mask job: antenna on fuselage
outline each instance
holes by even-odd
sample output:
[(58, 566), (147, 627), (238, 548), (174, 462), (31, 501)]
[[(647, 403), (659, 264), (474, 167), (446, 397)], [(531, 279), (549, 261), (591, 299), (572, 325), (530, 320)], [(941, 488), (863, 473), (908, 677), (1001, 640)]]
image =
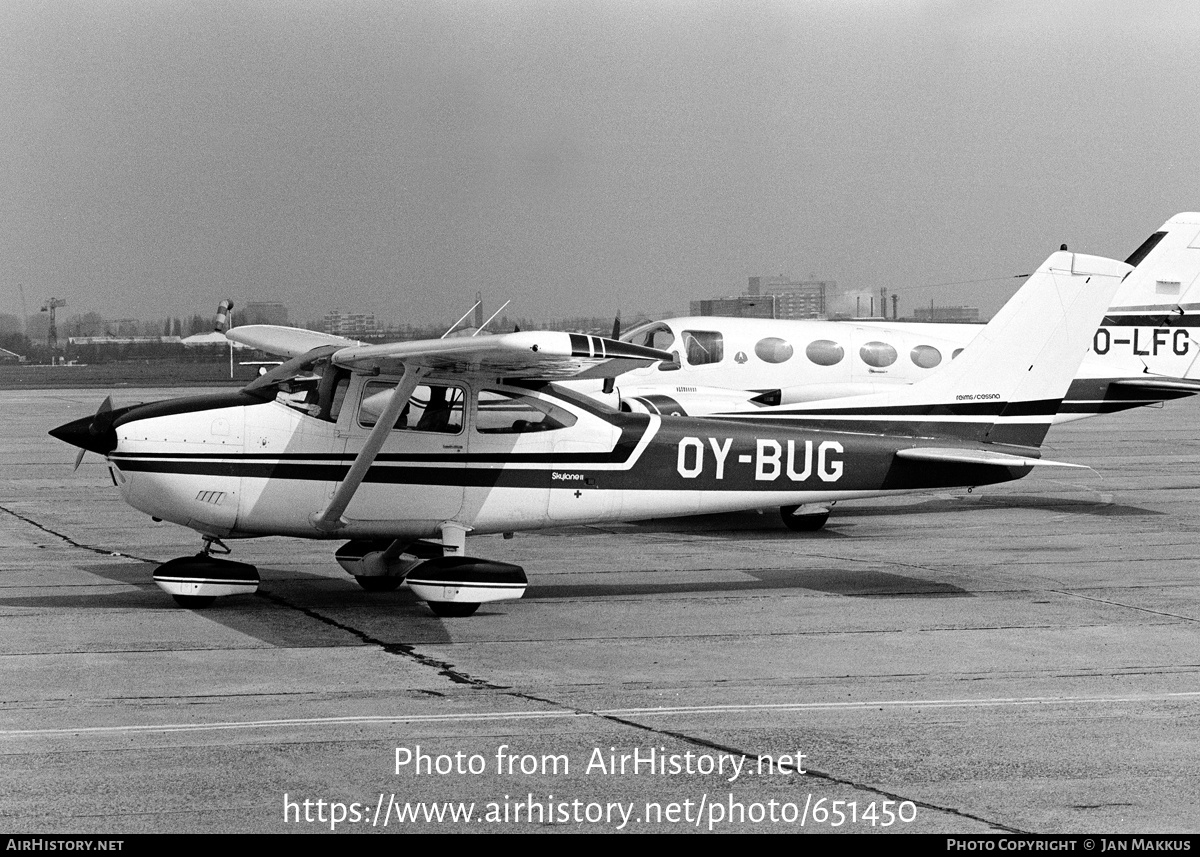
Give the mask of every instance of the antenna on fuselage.
[(498, 309), (485, 321), (482, 324), (478, 325), (476, 330), (470, 336), (474, 336), (479, 333), (506, 308), (511, 301), (511, 299), (507, 301)]
[(465, 312), (440, 338), (444, 339), (463, 321), (482, 303), (481, 298)]

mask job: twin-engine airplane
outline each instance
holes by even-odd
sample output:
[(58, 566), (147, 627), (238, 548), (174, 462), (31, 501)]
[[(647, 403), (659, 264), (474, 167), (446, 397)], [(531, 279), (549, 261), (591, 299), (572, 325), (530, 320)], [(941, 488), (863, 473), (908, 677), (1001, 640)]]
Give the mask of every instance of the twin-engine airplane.
[(565, 379), (606, 378), (671, 357), (661, 349), (584, 335), (535, 332), (366, 346), (311, 332), (268, 326), (234, 328), (229, 337), (292, 357), (238, 392), (101, 410), (50, 431), (54, 437), (105, 456), (113, 481), (129, 504), (151, 516), (198, 530), (205, 546), (199, 555), (170, 560), (155, 571), (154, 580), (184, 606), (205, 606), (217, 596), (254, 591), (260, 582), (256, 568), (212, 555), (215, 548), (228, 554), (220, 539), (271, 535), (344, 540), (335, 558), (367, 590), (389, 590), (404, 582), (440, 616), (470, 615), (481, 603), (521, 597), (528, 583), (521, 567), (466, 556), (466, 536), (587, 523), (736, 511), (1001, 482), (1019, 478), (1041, 463), (1039, 446), (1117, 286), (1132, 268), (1114, 260), (1062, 252), (1053, 254), (957, 359), (920, 383), (848, 401), (860, 412), (855, 424), (796, 425), (786, 417), (750, 422), (621, 412), (553, 383)]
[[(803, 404), (808, 411), (824, 400), (874, 393), (927, 378), (955, 356), (983, 329), (981, 325), (704, 317), (687, 317), (651, 322), (626, 333), (621, 340), (671, 351), (676, 359), (623, 375), (615, 393), (622, 410), (695, 416), (756, 411), (768, 405)], [(1125, 261), (1136, 268), (1120, 287), (1054, 420), (1063, 422), (1161, 402), (1200, 393), (1200, 338), (1200, 213), (1182, 213), (1170, 219)], [(603, 399), (598, 382), (577, 387)]]

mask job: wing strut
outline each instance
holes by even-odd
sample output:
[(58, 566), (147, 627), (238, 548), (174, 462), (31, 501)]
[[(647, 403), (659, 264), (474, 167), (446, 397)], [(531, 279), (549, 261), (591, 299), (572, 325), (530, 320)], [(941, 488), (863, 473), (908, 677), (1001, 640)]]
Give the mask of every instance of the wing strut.
[(394, 427), (402, 409), (422, 380), (430, 373), (429, 369), (406, 365), (404, 376), (397, 385), (391, 398), (352, 464), (345, 478), (338, 486), (326, 507), (311, 518), (313, 524), (319, 529), (328, 531), (335, 530), (345, 525), (341, 517), (377, 456), (384, 442)]

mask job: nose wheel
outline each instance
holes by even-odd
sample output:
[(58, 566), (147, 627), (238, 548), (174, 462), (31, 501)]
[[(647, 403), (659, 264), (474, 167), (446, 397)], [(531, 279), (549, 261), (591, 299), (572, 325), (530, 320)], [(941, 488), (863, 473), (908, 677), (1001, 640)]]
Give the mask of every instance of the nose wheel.
[(195, 556), (172, 559), (158, 567), (154, 573), (154, 582), (172, 597), (179, 606), (191, 609), (202, 609), (211, 606), (218, 597), (237, 594), (251, 594), (257, 590), (260, 580), (255, 566), (217, 557), (214, 553), (228, 554), (231, 550), (217, 538), (205, 536), (203, 550)]

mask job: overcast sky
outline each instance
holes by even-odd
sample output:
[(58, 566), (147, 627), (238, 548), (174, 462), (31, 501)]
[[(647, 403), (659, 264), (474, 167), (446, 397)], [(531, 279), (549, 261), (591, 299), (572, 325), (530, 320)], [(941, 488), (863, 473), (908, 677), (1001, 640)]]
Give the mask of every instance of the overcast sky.
[(1200, 207), (1200, 2), (656, 2), (652, 0), (264, 2), (0, 0), (0, 312), (19, 312), (18, 282), (34, 310), (51, 294), (69, 300), (68, 314), (95, 310), (108, 318), (211, 314), (220, 298), (285, 302), (301, 323), (336, 308), (419, 322), (460, 315), (480, 290), (492, 308), (511, 297), (510, 315), (540, 318), (686, 308), (689, 299), (741, 292), (751, 274), (835, 279), (846, 290), (895, 289), (904, 315), (915, 304), (973, 304), (994, 313), (1020, 281), (929, 287), (1030, 272), (1064, 241), (1074, 250), (1123, 258), (1172, 214)]

